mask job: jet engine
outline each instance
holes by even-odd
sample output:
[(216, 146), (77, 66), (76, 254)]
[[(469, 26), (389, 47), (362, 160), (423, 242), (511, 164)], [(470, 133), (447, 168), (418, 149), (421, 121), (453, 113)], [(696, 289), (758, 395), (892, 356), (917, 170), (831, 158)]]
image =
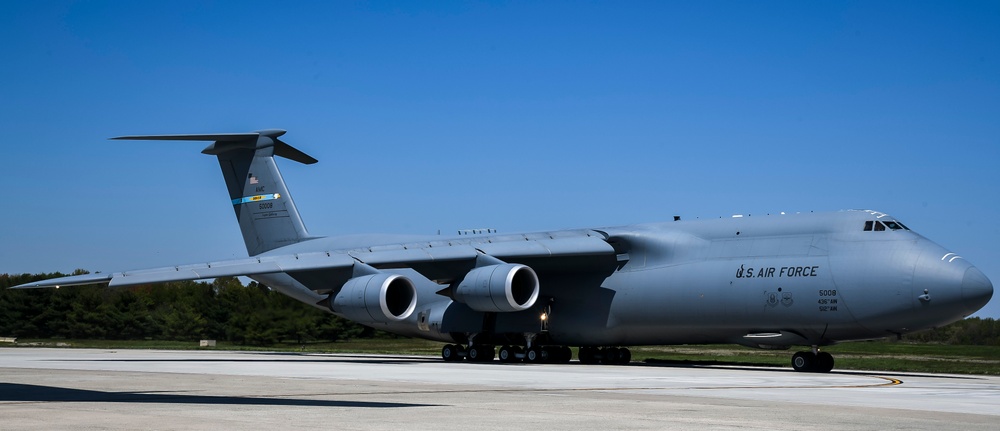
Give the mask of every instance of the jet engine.
[(408, 278), (395, 274), (375, 274), (352, 278), (346, 282), (342, 288), (331, 301), (331, 310), (342, 314), (347, 318), (363, 324), (399, 322), (407, 318), (414, 312), (417, 297), (414, 285)]
[(539, 283), (537, 275), (530, 267), (519, 264), (498, 264), (476, 268), (470, 271), (453, 291), (453, 299), (467, 305), (474, 310), (484, 312), (512, 312), (525, 310), (533, 306), (539, 295)]

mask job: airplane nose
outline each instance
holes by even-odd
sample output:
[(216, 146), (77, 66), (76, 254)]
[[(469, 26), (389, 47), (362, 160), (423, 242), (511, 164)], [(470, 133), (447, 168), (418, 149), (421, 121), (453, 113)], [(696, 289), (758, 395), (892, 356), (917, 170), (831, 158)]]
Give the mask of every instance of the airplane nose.
[(993, 298), (993, 285), (986, 275), (965, 259), (934, 244), (930, 243), (921, 253), (913, 274), (913, 292), (916, 297), (915, 306), (924, 311), (926, 317), (941, 320), (936, 322), (912, 326), (937, 326), (953, 321), (955, 316), (966, 317), (978, 311)]
[(968, 268), (965, 272), (961, 286), (961, 292), (963, 304), (969, 312), (976, 312), (991, 300), (993, 293), (993, 286), (990, 280), (976, 267), (973, 266)]

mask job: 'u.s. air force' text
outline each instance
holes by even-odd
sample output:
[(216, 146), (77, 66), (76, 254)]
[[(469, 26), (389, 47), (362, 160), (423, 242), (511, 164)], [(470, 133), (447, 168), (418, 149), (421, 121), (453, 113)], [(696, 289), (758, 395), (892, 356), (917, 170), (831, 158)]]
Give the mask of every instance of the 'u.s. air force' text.
[(762, 278), (785, 277), (814, 277), (818, 276), (817, 271), (820, 266), (809, 266), (773, 267), (763, 267), (759, 268), (749, 267), (745, 268), (743, 264), (736, 272), (736, 278)]

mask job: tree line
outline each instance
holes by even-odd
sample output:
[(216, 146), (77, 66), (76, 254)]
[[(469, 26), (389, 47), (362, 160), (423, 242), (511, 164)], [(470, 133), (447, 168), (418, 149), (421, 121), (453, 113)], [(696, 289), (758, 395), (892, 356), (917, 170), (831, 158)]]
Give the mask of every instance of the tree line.
[[(57, 289), (38, 289), (12, 290), (7, 287), (65, 275), (58, 273), (45, 274), (0, 274), (0, 337), (133, 340), (142, 339), (193, 341), (204, 339), (224, 340), (240, 344), (263, 346), (284, 342), (300, 343), (378, 337), (386, 334), (303, 304), (255, 282), (245, 286), (235, 278), (219, 278), (210, 283), (189, 281), (121, 288), (108, 288), (104, 286), (82, 286)], [(84, 270), (77, 270), (72, 275), (86, 274)]]
[[(298, 343), (381, 337), (390, 335), (305, 305), (255, 282), (245, 286), (235, 278), (219, 278), (210, 283), (189, 281), (114, 289), (101, 286), (86, 286), (57, 289), (11, 290), (7, 287), (64, 275), (59, 273), (45, 274), (0, 275), (0, 337), (133, 340), (146, 339), (190, 341), (202, 339), (223, 340), (240, 344), (263, 346), (284, 342)], [(903, 336), (903, 341), (949, 344), (1000, 346), (1000, 321), (990, 318), (968, 318), (940, 328)], [(86, 274), (82, 269), (71, 275)]]
[(970, 317), (936, 329), (909, 334), (903, 336), (903, 341), (957, 345), (977, 345), (1000, 346), (1000, 320), (989, 318)]

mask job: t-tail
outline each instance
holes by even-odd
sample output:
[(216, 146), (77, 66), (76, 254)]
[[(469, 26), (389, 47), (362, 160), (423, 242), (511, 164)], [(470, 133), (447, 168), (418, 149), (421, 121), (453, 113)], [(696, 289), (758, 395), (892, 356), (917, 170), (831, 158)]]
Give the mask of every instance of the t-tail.
[(122, 136), (111, 139), (122, 140), (160, 140), (215, 141), (201, 152), (217, 156), (249, 255), (254, 256), (284, 246), (311, 239), (302, 221), (274, 160), (274, 156), (280, 156), (305, 164), (312, 164), (318, 161), (277, 138), (287, 132), (283, 130), (264, 130), (249, 133)]

